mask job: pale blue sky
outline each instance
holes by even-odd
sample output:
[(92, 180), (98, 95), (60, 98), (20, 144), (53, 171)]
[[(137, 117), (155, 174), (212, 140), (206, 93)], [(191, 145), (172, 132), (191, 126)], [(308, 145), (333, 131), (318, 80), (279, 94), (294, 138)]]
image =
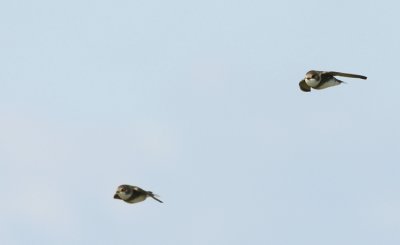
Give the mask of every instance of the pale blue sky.
[[(0, 2), (0, 191), (2, 195), (0, 206), (0, 244), (109, 244), (220, 245), (265, 244), (281, 245), (400, 244), (400, 140), (399, 92), (400, 18), (398, 1), (207, 1), (102, 1), (36, 1), (16, 0)], [(368, 76), (368, 81), (345, 78), (346, 84), (325, 90), (302, 94), (297, 84), (310, 69), (350, 72)], [(132, 206), (112, 198), (116, 187), (123, 183), (136, 185), (159, 194), (163, 204), (150, 200)]]

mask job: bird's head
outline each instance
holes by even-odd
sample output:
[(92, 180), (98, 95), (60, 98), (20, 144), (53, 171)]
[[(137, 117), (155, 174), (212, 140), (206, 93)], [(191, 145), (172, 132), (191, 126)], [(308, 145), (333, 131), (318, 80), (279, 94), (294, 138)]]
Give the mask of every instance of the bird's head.
[(312, 70), (308, 72), (307, 72), (305, 76), (305, 82), (311, 87), (317, 86), (319, 83), (321, 79), (320, 74), (316, 71)]
[(120, 199), (125, 200), (129, 199), (132, 193), (131, 187), (127, 185), (120, 185), (117, 189), (115, 195), (114, 194), (114, 199)]
[(316, 81), (320, 80), (320, 76), (319, 73), (313, 70), (312, 70), (308, 72), (307, 71), (305, 78), (306, 79), (308, 80), (313, 79), (318, 80)]

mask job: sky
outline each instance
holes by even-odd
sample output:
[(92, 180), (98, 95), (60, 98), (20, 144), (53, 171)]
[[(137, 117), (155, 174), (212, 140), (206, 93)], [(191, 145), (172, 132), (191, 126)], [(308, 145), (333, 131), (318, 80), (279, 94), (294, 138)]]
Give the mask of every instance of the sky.
[[(204, 245), (272, 244), (277, 245), (400, 244), (400, 141), (399, 91), (400, 19), (398, 1), (343, 1), (221, 1), (101, 0), (39, 1), (0, 1), (0, 194), (0, 244), (14, 245), (23, 244), (125, 244)], [(349, 72), (367, 76), (368, 80), (344, 78), (345, 84), (324, 90), (302, 93), (297, 84), (310, 69)], [(132, 205), (112, 198), (119, 184), (136, 185), (159, 195), (163, 205), (151, 199)]]

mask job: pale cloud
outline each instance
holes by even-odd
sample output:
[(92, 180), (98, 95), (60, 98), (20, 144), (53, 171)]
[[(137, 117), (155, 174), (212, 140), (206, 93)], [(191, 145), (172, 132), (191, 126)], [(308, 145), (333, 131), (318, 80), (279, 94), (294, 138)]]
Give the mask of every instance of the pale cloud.
[(44, 229), (49, 230), (62, 230), (64, 231), (73, 229), (73, 228), (78, 220), (73, 215), (74, 211), (71, 207), (68, 199), (68, 195), (62, 195), (64, 194), (57, 185), (52, 185), (50, 180), (46, 180), (46, 177), (42, 178), (38, 177), (37, 179), (31, 178), (24, 176), (24, 178), (28, 178), (26, 182), (17, 182), (12, 184), (7, 193), (6, 199), (9, 201), (0, 203), (1, 208), (10, 219), (17, 216), (21, 223), (25, 224), (34, 228), (39, 226)]
[[(78, 232), (76, 228), (80, 220), (74, 215), (75, 211), (62, 187), (58, 182), (60, 170), (58, 161), (67, 155), (64, 139), (59, 139), (54, 126), (43, 118), (37, 117), (21, 110), (12, 113), (3, 111), (0, 123), (0, 150), (1, 154), (0, 159), (4, 168), (0, 173), (0, 189), (3, 194), (4, 201), (0, 203), (1, 216), (0, 227), (7, 227), (7, 233), (4, 237), (7, 241), (3, 244), (18, 244), (19, 240), (27, 239), (19, 235), (20, 229), (27, 229), (41, 237), (53, 237), (59, 235), (66, 236)], [(18, 226), (8, 224), (15, 221)]]
[(23, 165), (28, 168), (33, 163), (35, 167), (39, 167), (45, 164), (50, 164), (61, 156), (65, 148), (63, 147), (64, 141), (57, 132), (53, 124), (49, 123), (46, 119), (27, 113), (23, 110), (17, 110), (16, 112), (2, 111), (2, 115), (0, 119), (0, 133), (2, 136), (0, 139), (0, 150), (3, 156), (7, 156), (8, 164), (15, 163), (20, 163), (18, 164), (12, 164), (12, 168)]
[(133, 154), (135, 154), (141, 158), (147, 159), (152, 162), (171, 162), (178, 157), (182, 149), (180, 133), (173, 127), (153, 121), (138, 121), (128, 125), (127, 132), (126, 145), (131, 149)]
[[(80, 219), (76, 214), (76, 210), (72, 209), (70, 203), (64, 198), (57, 193), (57, 188), (45, 188), (41, 185), (34, 184), (29, 186), (16, 186), (15, 192), (24, 191), (24, 196), (13, 195), (11, 194), (7, 195), (9, 199), (0, 206), (1, 210), (2, 221), (0, 221), (0, 226), (4, 233), (0, 239), (0, 243), (5, 244), (25, 244), (28, 242), (32, 244), (38, 244), (39, 241), (56, 241), (60, 239), (70, 240), (80, 234)], [(25, 231), (29, 231), (29, 234), (22, 235)]]
[(396, 199), (387, 199), (385, 200), (379, 200), (363, 205), (359, 210), (359, 214), (362, 219), (365, 223), (367, 225), (374, 228), (382, 228), (400, 230), (400, 200)]
[(194, 62), (194, 65), (190, 67), (188, 72), (189, 74), (188, 78), (192, 82), (191, 84), (195, 90), (199, 90), (201, 92), (208, 92), (226, 90), (229, 86), (229, 81), (232, 77), (231, 76), (231, 72), (232, 72), (227, 64), (221, 61), (221, 62), (214, 60), (209, 57), (208, 59), (204, 58)]

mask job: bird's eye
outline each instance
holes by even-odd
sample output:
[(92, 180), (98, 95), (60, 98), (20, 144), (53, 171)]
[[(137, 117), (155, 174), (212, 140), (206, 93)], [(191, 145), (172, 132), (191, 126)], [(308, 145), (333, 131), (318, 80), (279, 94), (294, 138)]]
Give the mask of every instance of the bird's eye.
[(124, 188), (122, 188), (121, 191), (124, 192), (127, 190)]

